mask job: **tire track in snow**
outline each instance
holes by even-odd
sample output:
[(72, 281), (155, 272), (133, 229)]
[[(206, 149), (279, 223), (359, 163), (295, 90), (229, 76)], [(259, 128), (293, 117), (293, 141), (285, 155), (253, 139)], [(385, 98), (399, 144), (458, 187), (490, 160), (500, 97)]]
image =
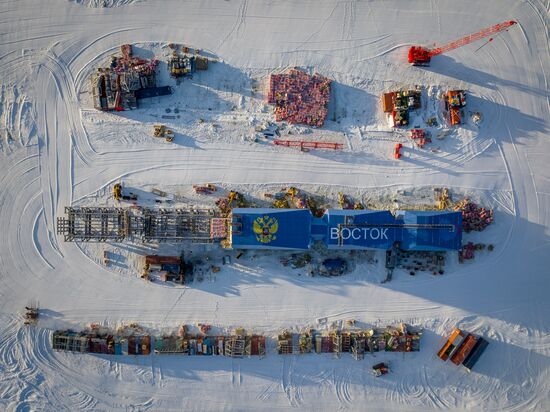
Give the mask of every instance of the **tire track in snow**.
[(298, 388), (293, 385), (293, 377), (294, 355), (284, 355), (281, 370), (281, 386), (291, 407), (300, 407), (302, 404), (300, 393)]
[(301, 50), (303, 46), (307, 44), (323, 30), (326, 25), (331, 19), (341, 3), (337, 2), (328, 15), (323, 21), (317, 30), (314, 31), (303, 41), (293, 50), (295, 52)]
[(242, 1), (237, 12), (236, 20), (232, 28), (218, 45), (217, 48), (220, 49), (229, 39), (234, 34), (239, 38), (242, 34), (242, 28), (245, 23), (248, 4), (248, 0), (242, 0)]
[(346, 372), (346, 377), (339, 376), (336, 371), (336, 368), (332, 368), (332, 385), (334, 389), (336, 397), (340, 405), (341, 409), (348, 409), (353, 403), (349, 391), (349, 367)]

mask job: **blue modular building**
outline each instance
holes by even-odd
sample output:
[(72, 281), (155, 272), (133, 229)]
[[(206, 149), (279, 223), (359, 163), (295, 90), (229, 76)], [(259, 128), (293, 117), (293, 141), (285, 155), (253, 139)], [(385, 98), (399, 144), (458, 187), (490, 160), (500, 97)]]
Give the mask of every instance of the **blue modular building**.
[(403, 250), (439, 251), (460, 249), (462, 242), (462, 216), (460, 212), (432, 211), (398, 211), (394, 214), (388, 211), (348, 210), (330, 209), (320, 218), (314, 218), (308, 209), (237, 208), (233, 210), (230, 235), (232, 247), (236, 249), (272, 249), (307, 250), (313, 241), (322, 241), (329, 249), (350, 250), (380, 249), (387, 250), (396, 244)]

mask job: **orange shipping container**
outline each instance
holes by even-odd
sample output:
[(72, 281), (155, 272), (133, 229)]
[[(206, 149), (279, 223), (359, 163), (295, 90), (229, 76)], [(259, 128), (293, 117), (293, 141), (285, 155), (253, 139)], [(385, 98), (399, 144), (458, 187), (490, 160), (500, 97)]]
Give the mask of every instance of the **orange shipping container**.
[(385, 93), (382, 98), (383, 104), (383, 111), (387, 113), (391, 113), (393, 110), (394, 105), (393, 104), (393, 98), (395, 94), (394, 92), (389, 92), (391, 93)]
[(470, 334), (466, 337), (461, 345), (456, 352), (452, 356), (450, 361), (457, 365), (460, 365), (472, 350), (478, 340), (475, 336)]

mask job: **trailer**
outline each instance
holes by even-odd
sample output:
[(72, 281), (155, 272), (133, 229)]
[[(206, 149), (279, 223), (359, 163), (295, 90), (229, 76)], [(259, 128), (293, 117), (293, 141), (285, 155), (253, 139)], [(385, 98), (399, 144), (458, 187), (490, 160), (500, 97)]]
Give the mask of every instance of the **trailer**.
[(460, 346), (464, 340), (465, 335), (460, 329), (456, 328), (451, 335), (445, 344), (438, 353), (438, 357), (444, 361), (453, 355)]
[(457, 350), (451, 357), (451, 361), (456, 365), (461, 365), (464, 361), (472, 351), (476, 344), (478, 339), (475, 335), (469, 334), (467, 336)]
[(487, 347), (489, 343), (484, 338), (479, 337), (476, 344), (471, 351), (464, 361), (463, 365), (469, 372), (477, 362)]

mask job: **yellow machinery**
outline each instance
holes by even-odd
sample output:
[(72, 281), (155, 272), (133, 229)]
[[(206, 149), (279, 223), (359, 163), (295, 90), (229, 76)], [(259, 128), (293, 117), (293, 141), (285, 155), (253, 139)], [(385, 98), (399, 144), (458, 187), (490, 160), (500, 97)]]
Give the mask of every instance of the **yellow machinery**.
[(191, 59), (187, 56), (179, 56), (177, 50), (174, 49), (172, 53), (172, 57), (169, 59), (168, 64), (170, 75), (175, 78), (178, 78), (192, 74), (191, 73)]
[(443, 210), (447, 209), (451, 207), (451, 201), (448, 190), (447, 188), (444, 188), (437, 192), (436, 203), (438, 211), (439, 210)]
[(238, 193), (235, 191), (230, 191), (228, 198), (228, 203), (227, 205), (228, 209), (231, 209), (231, 206), (233, 202), (237, 197)]
[(277, 208), (281, 208), (284, 209), (289, 208), (288, 200), (284, 198), (282, 199), (275, 199), (273, 202), (273, 207)]
[(174, 132), (170, 129), (168, 129), (165, 125), (159, 124), (155, 124), (154, 127), (153, 131), (153, 135), (154, 137), (163, 138), (168, 142), (172, 142), (174, 138)]
[(289, 187), (287, 190), (287, 191), (286, 195), (291, 197), (290, 203), (290, 207), (294, 207), (294, 203), (295, 197), (298, 193), (298, 189), (294, 187)]
[(113, 187), (113, 195), (115, 200), (120, 201), (122, 198), (122, 186), (120, 183), (116, 183)]
[(338, 200), (339, 206), (343, 209), (353, 209), (356, 207), (355, 206), (351, 198), (341, 192), (338, 192)]

